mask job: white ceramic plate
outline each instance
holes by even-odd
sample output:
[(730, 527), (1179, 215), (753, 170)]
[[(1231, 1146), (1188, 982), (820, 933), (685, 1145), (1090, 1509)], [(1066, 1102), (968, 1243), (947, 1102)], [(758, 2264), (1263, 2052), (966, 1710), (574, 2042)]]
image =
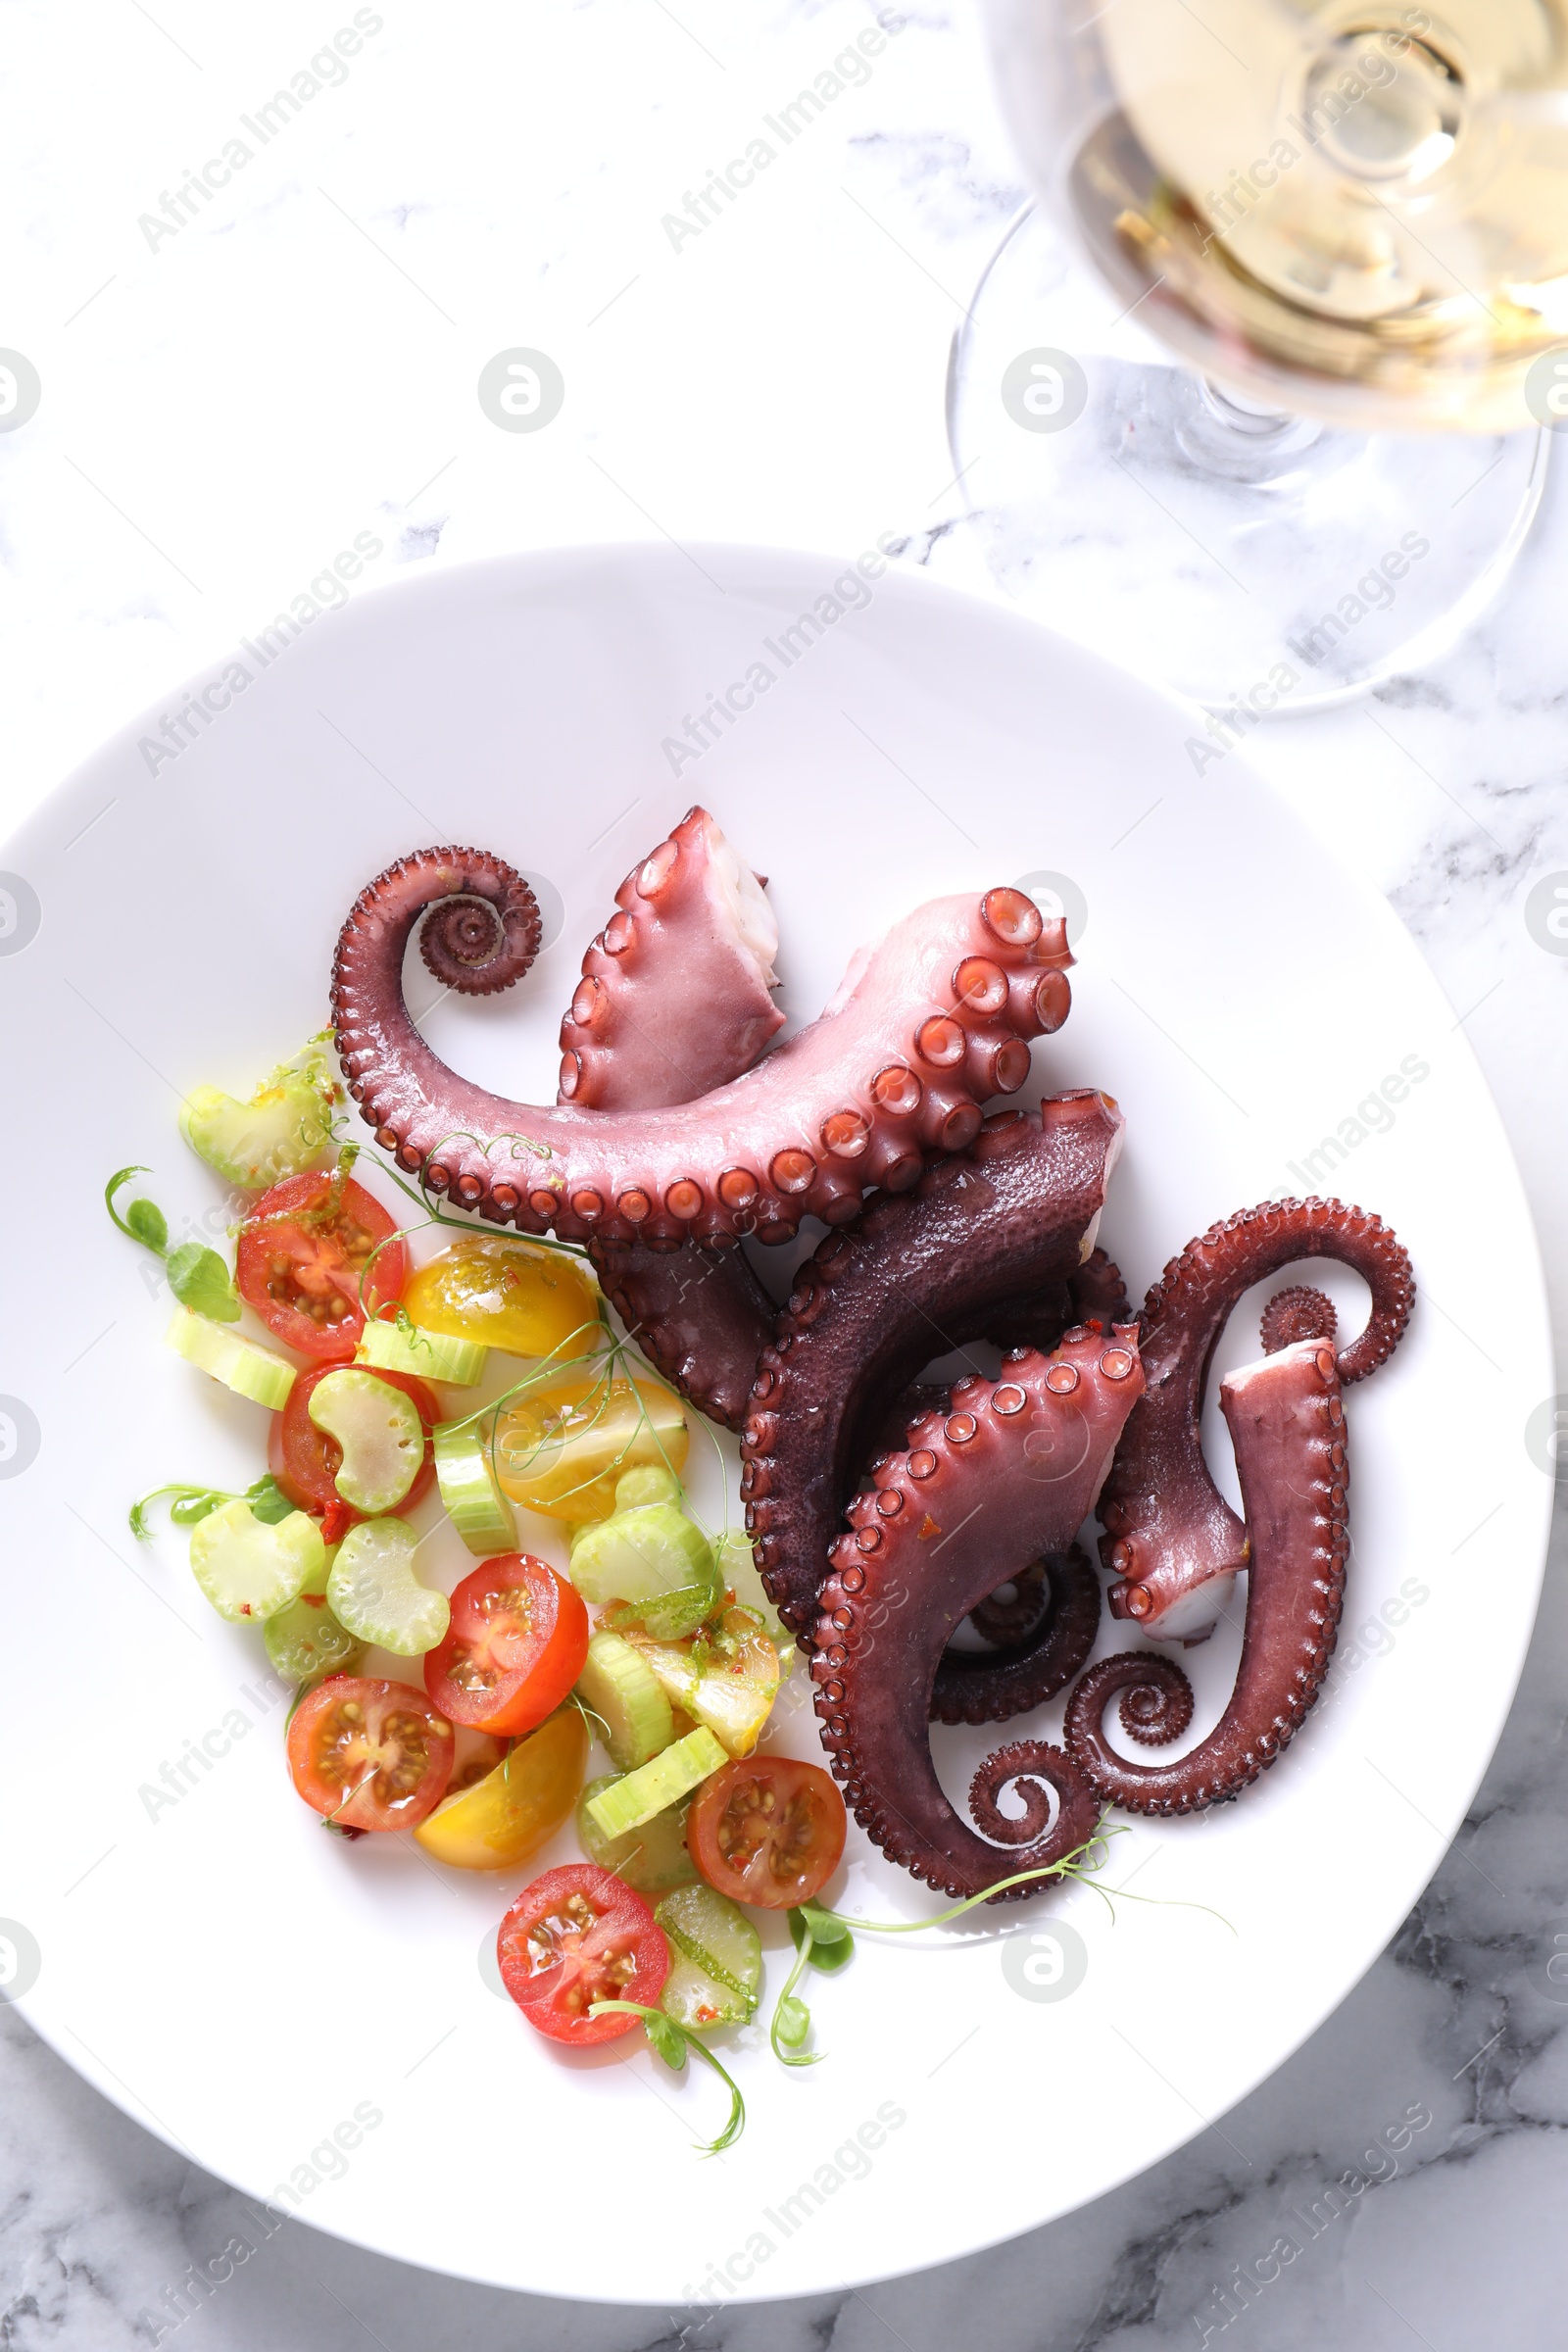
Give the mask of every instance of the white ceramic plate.
[[(9, 846), (0, 979), (5, 1255), (0, 1501), (5, 1656), (0, 1914), (20, 1925), (27, 2016), (105, 2093), (219, 2174), (337, 2234), (419, 2263), (523, 2289), (663, 2304), (823, 2290), (960, 2256), (1091, 2199), (1215, 2121), (1314, 2029), (1382, 1949), (1460, 1823), (1510, 1702), (1537, 1601), (1550, 1491), (1521, 1442), (1528, 1414), (1554, 1389), (1532, 1227), (1502, 1129), (1452, 1011), (1388, 907), (1330, 861), (1233, 755), (1195, 774), (1186, 712), (1015, 617), (901, 574), (859, 594), (834, 561), (760, 552), (634, 548), (516, 559), (421, 578), (322, 620), (250, 678), (172, 760), (144, 752), (158, 717), (112, 741)], [(322, 1022), (332, 941), (354, 892), (396, 855), (434, 841), (489, 846), (554, 887), (562, 928), (518, 991), (434, 1009), (428, 1032), (449, 1060), (520, 1099), (553, 1099), (558, 1019), (622, 873), (699, 798), (772, 884), (791, 1016), (812, 1016), (858, 945), (927, 895), (1055, 874), (1086, 906), (1069, 1025), (1036, 1052), (1035, 1093), (1094, 1081), (1120, 1099), (1129, 1128), (1102, 1232), (1137, 1294), (1211, 1219), (1276, 1192), (1334, 1190), (1381, 1211), (1412, 1250), (1422, 1300), (1396, 1361), (1348, 1399), (1355, 1474), (1348, 1629), (1324, 1703), (1280, 1765), (1237, 1806), (1118, 1838), (1107, 1883), (1137, 1883), (1113, 1925), (1085, 1890), (979, 1927), (875, 1943), (812, 1992), (824, 2064), (786, 2074), (756, 2028), (733, 2041), (751, 2119), (740, 2146), (714, 2163), (690, 2152), (723, 2111), (710, 2076), (671, 2077), (642, 2047), (575, 2061), (541, 2042), (487, 1980), (480, 1954), (527, 1869), (496, 1881), (439, 1872), (403, 1839), (335, 1842), (290, 1794), (258, 1639), (212, 1616), (190, 1582), (181, 1536), (132, 1545), (126, 1501), (169, 1477), (242, 1486), (262, 1467), (263, 1416), (164, 1352), (156, 1266), (109, 1227), (99, 1195), (110, 1170), (139, 1160), (175, 1226), (216, 1210), (220, 1191), (175, 1136), (178, 1098), (203, 1078), (239, 1090)], [(843, 1905), (881, 1918), (925, 1916), (936, 1903), (852, 1833)], [(676, 775), (665, 740), (759, 662), (774, 674), (750, 710)], [(1220, 1710), (1236, 1655), (1217, 1642), (1194, 1657), (1202, 1731)], [(937, 1735), (950, 1787), (1002, 1735)], [(768, 642), (814, 609), (823, 626), (787, 666)], [(717, 1452), (698, 1439), (700, 1503), (722, 1510)], [(815, 1755), (810, 1708), (797, 1702), (777, 1738)], [(1252, 1312), (1233, 1324), (1224, 1362), (1256, 1352)], [(769, 1999), (788, 1959), (781, 1927), (769, 1935)], [(1402, 1070), (1396, 1108), (1357, 1110)], [(1308, 1158), (1340, 1136), (1344, 1165)]]

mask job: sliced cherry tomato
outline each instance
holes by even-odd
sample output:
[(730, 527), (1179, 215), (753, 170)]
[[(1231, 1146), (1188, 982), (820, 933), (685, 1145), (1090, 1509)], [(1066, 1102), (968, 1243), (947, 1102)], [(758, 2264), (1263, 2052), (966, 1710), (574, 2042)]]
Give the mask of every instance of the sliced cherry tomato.
[(524, 1553), (505, 1553), (483, 1562), (458, 1585), (451, 1597), (451, 1622), (446, 1638), (425, 1656), (425, 1686), (434, 1703), (455, 1722), (499, 1735), (515, 1737), (541, 1724), (574, 1686), (586, 1658), (590, 1630), (586, 1609), (576, 1590), (544, 1561)]
[[(342, 1458), (341, 1447), (310, 1418), (309, 1401), (316, 1385), (344, 1364), (340, 1361), (318, 1364), (298, 1375), (282, 1411), (272, 1414), (269, 1437), (269, 1467), (280, 1490), (295, 1506), (322, 1519), (323, 1540), (334, 1543), (365, 1515), (342, 1499), (334, 1481)], [(394, 1507), (392, 1515), (407, 1515), (428, 1491), (435, 1477), (431, 1432), (442, 1416), (434, 1397), (424, 1383), (410, 1375), (376, 1369), (373, 1376), (407, 1393), (419, 1412), (426, 1440), (424, 1460), (407, 1495)]]
[(766, 1908), (790, 1909), (813, 1897), (840, 1863), (848, 1825), (844, 1802), (831, 1777), (818, 1767), (787, 1757), (754, 1756), (730, 1762), (703, 1783), (692, 1802), (687, 1829), (688, 1851), (705, 1879), (717, 1891), (735, 1901)]
[(455, 1743), (452, 1726), (432, 1707), (425, 1693), (407, 1684), (339, 1675), (326, 1679), (301, 1702), (290, 1723), (286, 1744), (295, 1789), (309, 1805), (344, 1831), (388, 1831), (411, 1828), (425, 1819), (444, 1795), (452, 1773)]
[[(237, 1249), (236, 1281), (241, 1295), (278, 1339), (305, 1355), (342, 1359), (352, 1354), (364, 1328), (359, 1297), (361, 1277), (373, 1249), (397, 1230), (391, 1215), (361, 1186), (326, 1170), (289, 1177), (264, 1195), (244, 1222)], [(408, 1271), (402, 1243), (391, 1243), (377, 1254), (366, 1289), (374, 1308), (397, 1300)]]
[(547, 2036), (579, 2047), (611, 2040), (632, 2030), (639, 2020), (621, 2012), (591, 2019), (588, 2008), (599, 1999), (623, 1999), (652, 2007), (657, 2001), (670, 1967), (668, 1946), (648, 1906), (614, 1874), (585, 1862), (549, 1870), (524, 1889), (504, 1918), (498, 1936), (498, 1961), (506, 1988), (532, 2025)]

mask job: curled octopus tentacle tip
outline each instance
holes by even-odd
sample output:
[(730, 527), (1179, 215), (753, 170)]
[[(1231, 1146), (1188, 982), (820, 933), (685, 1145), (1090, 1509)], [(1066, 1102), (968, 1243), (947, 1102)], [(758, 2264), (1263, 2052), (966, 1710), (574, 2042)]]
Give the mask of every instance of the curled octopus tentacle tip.
[[(520, 976), (539, 949), (539, 912), (525, 880), (501, 859), (472, 849), (434, 848), (398, 860), (362, 891), (338, 936), (331, 1011), (348, 1087), (381, 1145), (406, 1168), (427, 1170), (433, 1190), (526, 1231), (673, 1249), (688, 1241), (785, 1240), (808, 1212), (834, 1226), (853, 1220), (867, 1189), (909, 1190), (920, 1181), (928, 1154), (963, 1149), (981, 1135), (987, 1099), (1018, 1090), (1030, 1072), (1030, 1041), (1058, 1027), (1068, 1007), (1064, 931), (1011, 887), (933, 901), (909, 913), (871, 951), (834, 1011), (728, 1081), (660, 1108), (593, 1107), (585, 1045), (566, 1048), (556, 1105), (514, 1102), (461, 1078), (421, 1039), (402, 995), (403, 949), (422, 916), (421, 950), (432, 973), (463, 993), (490, 994)], [(617, 908), (602, 938), (609, 962), (657, 918), (683, 852), (672, 836), (622, 887), (636, 905)], [(743, 944), (753, 958), (757, 1002), (748, 1035), (724, 1036), (730, 1063), (762, 1043), (775, 1014), (758, 959), (767, 944), (747, 918), (713, 936), (731, 964)], [(509, 1138), (541, 1165), (501, 1174), (491, 1153)], [(601, 998), (596, 994), (567, 1018), (591, 1033)], [(766, 901), (738, 867), (725, 886), (754, 893), (757, 924)], [(716, 871), (712, 838), (700, 827), (711, 873)]]
[(1347, 1433), (1334, 1349), (1323, 1338), (1310, 1336), (1235, 1372), (1221, 1384), (1221, 1404), (1232, 1434), (1249, 1534), (1247, 1609), (1237, 1680), (1218, 1725), (1186, 1754), (1162, 1764), (1136, 1764), (1116, 1752), (1105, 1740), (1103, 1719), (1108, 1699), (1120, 1691), (1119, 1726), (1133, 1740), (1146, 1745), (1167, 1745), (1191, 1727), (1192, 1688), (1173, 1660), (1151, 1652), (1125, 1652), (1099, 1662), (1082, 1678), (1069, 1699), (1064, 1730), (1067, 1748), (1102, 1799), (1138, 1813), (1169, 1815), (1198, 1810), (1237, 1795), (1280, 1755), (1315, 1704), (1333, 1653), (1343, 1602), (1348, 1552)]
[(1305, 1339), (1319, 1339), (1332, 1343), (1338, 1336), (1338, 1316), (1332, 1301), (1320, 1289), (1296, 1285), (1277, 1292), (1266, 1304), (1260, 1322), (1261, 1346), (1267, 1354)]
[[(831, 1567), (811, 1632), (811, 1670), (823, 1742), (857, 1818), (893, 1861), (956, 1892), (1023, 1900), (1030, 1888), (998, 1889), (998, 1881), (1020, 1869), (1050, 1870), (1092, 1837), (1098, 1807), (1081, 1765), (1045, 1742), (1014, 1743), (984, 1762), (973, 1785), (977, 1829), (961, 1821), (940, 1788), (932, 1759), (927, 1719), (933, 1686), (952, 1625), (996, 1591), (1019, 1556), (1064, 1551), (1091, 1504), (1117, 1436), (1143, 1383), (1136, 1347), (1084, 1324), (1048, 1355), (1004, 1366), (1000, 1380), (972, 1377), (956, 1385), (950, 1412), (909, 1451), (887, 1457), (874, 1488), (854, 1499), (848, 1529), (829, 1548)], [(1010, 1786), (1022, 1801), (1022, 1816), (1002, 1813), (996, 1798)], [(1049, 1781), (1058, 1796), (1054, 1820), (1040, 1781)], [(896, 1672), (885, 1671), (890, 1639)], [(1009, 1868), (997, 1846), (1012, 1848)]]
[[(1390, 1357), (1408, 1325), (1416, 1290), (1408, 1254), (1380, 1217), (1334, 1200), (1268, 1200), (1214, 1224), (1171, 1260), (1145, 1299), (1140, 1331), (1151, 1385), (1125, 1431), (1100, 1507), (1102, 1564), (1118, 1579), (1107, 1596), (1112, 1616), (1135, 1620), (1152, 1638), (1193, 1643), (1210, 1635), (1232, 1581), (1250, 1561), (1248, 1527), (1221, 1495), (1204, 1461), (1200, 1434), (1206, 1379), (1214, 1348), (1233, 1309), (1251, 1285), (1305, 1258), (1327, 1257), (1349, 1266), (1366, 1281), (1372, 1300), (1366, 1328), (1330, 1359), (1344, 1385), (1366, 1377)], [(1268, 1362), (1306, 1340), (1338, 1344), (1337, 1319), (1331, 1301), (1320, 1292), (1293, 1284), (1270, 1300), (1262, 1321)], [(1343, 1407), (1336, 1392), (1332, 1406), (1343, 1422)]]
[[(1030, 1846), (1050, 1834), (1054, 1854), (1064, 1860), (1086, 1846), (1095, 1835), (1100, 1805), (1085, 1776), (1062, 1748), (1042, 1740), (1024, 1740), (1005, 1745), (986, 1757), (970, 1781), (969, 1807), (978, 1830), (990, 1840), (1007, 1846)], [(1006, 1900), (1009, 1893), (1022, 1900), (1040, 1889), (1038, 1884), (995, 1895), (992, 1901)], [(1017, 1814), (1004, 1814), (999, 1799), (1009, 1788), (1020, 1806)], [(1056, 1796), (1054, 1823), (1046, 1788)]]
[(1074, 1543), (1066, 1551), (1034, 1563), (1008, 1580), (1014, 1586), (1013, 1597), (1004, 1604), (991, 1595), (969, 1610), (969, 1624), (996, 1646), (986, 1652), (948, 1647), (937, 1667), (930, 1707), (931, 1719), (948, 1724), (1001, 1722), (1042, 1706), (1067, 1687), (1086, 1662), (1098, 1633), (1102, 1610), (1101, 1581), (1081, 1547)]

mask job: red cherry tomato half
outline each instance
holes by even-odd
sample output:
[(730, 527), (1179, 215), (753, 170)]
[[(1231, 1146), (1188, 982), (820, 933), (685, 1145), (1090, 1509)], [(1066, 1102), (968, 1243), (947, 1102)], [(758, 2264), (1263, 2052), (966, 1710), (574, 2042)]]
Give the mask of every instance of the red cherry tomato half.
[[(361, 1277), (372, 1250), (397, 1230), (391, 1216), (362, 1186), (323, 1170), (288, 1178), (262, 1196), (242, 1227), (237, 1250), (236, 1280), (239, 1293), (282, 1343), (309, 1356), (343, 1358), (352, 1354), (365, 1325), (359, 1302)], [(391, 1243), (376, 1255), (366, 1290), (374, 1307), (397, 1300), (406, 1280), (406, 1256), (401, 1242)]]
[[(318, 1383), (344, 1363), (322, 1363), (298, 1374), (284, 1408), (272, 1415), (269, 1436), (269, 1468), (284, 1495), (297, 1507), (322, 1519), (324, 1540), (334, 1542), (365, 1515), (343, 1499), (334, 1483), (342, 1459), (341, 1446), (315, 1424), (309, 1413), (310, 1396)], [(407, 1495), (393, 1509), (393, 1515), (406, 1515), (427, 1493), (435, 1477), (431, 1433), (441, 1414), (429, 1389), (416, 1377), (378, 1369), (372, 1375), (409, 1395), (419, 1413), (426, 1439), (424, 1459)]]
[(452, 1721), (502, 1736), (516, 1736), (535, 1728), (560, 1704), (576, 1682), (586, 1657), (590, 1629), (585, 1605), (573, 1587), (545, 1562), (528, 1554), (507, 1553), (485, 1561), (459, 1584), (451, 1597), (451, 1620), (447, 1636), (424, 1659), (425, 1684), (431, 1699)]
[(305, 1802), (344, 1830), (384, 1832), (415, 1827), (433, 1810), (447, 1789), (453, 1767), (455, 1742), (452, 1727), (431, 1705), (425, 1693), (407, 1684), (339, 1675), (322, 1682), (299, 1704), (288, 1729), (287, 1753), (295, 1789)]
[(687, 1825), (688, 1849), (702, 1876), (715, 1890), (738, 1902), (768, 1908), (789, 1909), (814, 1897), (838, 1865), (845, 1843), (847, 1820), (843, 1798), (828, 1773), (813, 1765), (778, 1755), (732, 1760), (702, 1785), (692, 1802)]
[(619, 1999), (655, 2005), (670, 1968), (668, 1946), (648, 1906), (615, 1874), (583, 1862), (547, 1871), (522, 1891), (503, 1920), (498, 1936), (498, 1960), (508, 1992), (535, 2028), (553, 2039), (581, 2047), (616, 2038), (637, 2025), (637, 2018), (619, 2012), (592, 2019), (587, 2011), (599, 1999)]

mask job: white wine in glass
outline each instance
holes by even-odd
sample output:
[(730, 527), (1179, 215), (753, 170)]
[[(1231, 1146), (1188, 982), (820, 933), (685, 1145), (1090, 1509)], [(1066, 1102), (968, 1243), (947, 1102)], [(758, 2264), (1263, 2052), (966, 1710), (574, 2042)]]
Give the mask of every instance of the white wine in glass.
[(1480, 611), (1513, 559), (1540, 498), (1548, 428), (1568, 427), (1568, 0), (1450, 0), (1446, 10), (1303, 0), (986, 0), (1003, 100), (1042, 202), (1008, 228), (955, 347), (949, 407), (956, 453), (999, 575), (1049, 618), (1126, 650), (1200, 700), (1253, 710), (1333, 700), (1432, 656)]

